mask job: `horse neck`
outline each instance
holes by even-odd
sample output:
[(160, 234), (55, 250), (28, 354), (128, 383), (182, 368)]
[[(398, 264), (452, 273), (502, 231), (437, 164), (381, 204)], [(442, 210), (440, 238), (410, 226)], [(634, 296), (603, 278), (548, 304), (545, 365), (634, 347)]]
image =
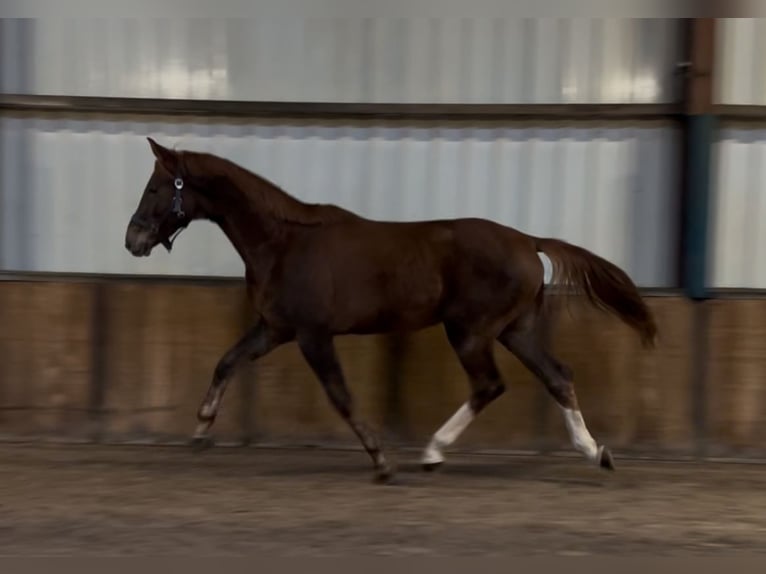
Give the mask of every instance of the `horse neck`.
[[(247, 266), (254, 264), (269, 248), (285, 238), (291, 227), (288, 222), (282, 221), (258, 201), (258, 195), (250, 195), (233, 182), (228, 180), (211, 196), (218, 199), (211, 201), (207, 208), (211, 220), (219, 226)], [(267, 188), (258, 192), (268, 194), (271, 190)]]
[(359, 219), (358, 215), (334, 205), (307, 204), (289, 195), (270, 183), (239, 168), (212, 156), (194, 156), (198, 166), (208, 173), (214, 175), (215, 189), (211, 189), (206, 200), (208, 218), (216, 222), (245, 262), (248, 267), (254, 265), (258, 259), (270, 256), (269, 250), (277, 246), (288, 237), (322, 225), (340, 221)]
[(272, 237), (258, 217), (246, 217), (246, 212), (234, 212), (221, 217), (216, 217), (214, 221), (226, 236), (245, 263), (249, 266), (257, 257), (257, 252), (270, 243)]

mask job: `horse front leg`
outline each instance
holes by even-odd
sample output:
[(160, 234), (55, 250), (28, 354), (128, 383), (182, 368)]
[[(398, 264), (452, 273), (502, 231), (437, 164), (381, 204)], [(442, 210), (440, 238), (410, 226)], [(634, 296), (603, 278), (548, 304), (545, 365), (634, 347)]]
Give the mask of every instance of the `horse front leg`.
[(198, 424), (192, 438), (192, 444), (197, 448), (204, 448), (212, 445), (212, 439), (208, 431), (213, 424), (217, 415), (226, 389), (236, 369), (244, 359), (256, 360), (291, 339), (286, 334), (273, 328), (263, 321), (259, 321), (231, 348), (224, 355), (219, 361), (214, 371), (211, 383), (199, 408), (197, 414)]
[(368, 425), (358, 419), (354, 407), (352, 397), (347, 387), (332, 338), (328, 333), (301, 333), (298, 337), (299, 346), (304, 357), (311, 368), (320, 381), (331, 403), (357, 436), (361, 443), (372, 460), (375, 472), (375, 481), (382, 483), (389, 482), (393, 475), (393, 471), (386, 459), (380, 446), (378, 438)]

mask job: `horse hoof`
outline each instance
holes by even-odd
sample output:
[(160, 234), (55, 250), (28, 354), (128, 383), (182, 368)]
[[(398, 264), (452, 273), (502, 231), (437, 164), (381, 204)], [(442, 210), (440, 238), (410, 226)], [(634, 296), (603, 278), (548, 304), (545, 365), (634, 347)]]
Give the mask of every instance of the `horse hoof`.
[(215, 443), (213, 437), (208, 435), (202, 436), (196, 436), (191, 439), (191, 445), (194, 451), (199, 452), (213, 447)]
[(394, 471), (390, 468), (383, 468), (376, 471), (373, 478), (373, 482), (377, 484), (388, 484), (392, 482), (394, 475)]
[(434, 462), (422, 463), (422, 469), (426, 472), (433, 472), (438, 470), (442, 467), (443, 463), (443, 462), (439, 461), (441, 462)]
[(607, 470), (614, 471), (615, 469), (614, 460), (610, 451), (607, 447), (602, 447), (599, 464), (600, 467)]

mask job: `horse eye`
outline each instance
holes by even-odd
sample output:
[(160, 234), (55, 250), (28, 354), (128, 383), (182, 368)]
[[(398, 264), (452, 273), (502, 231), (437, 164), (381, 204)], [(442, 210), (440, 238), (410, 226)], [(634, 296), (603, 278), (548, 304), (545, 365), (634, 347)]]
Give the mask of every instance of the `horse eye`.
[(157, 193), (157, 189), (155, 188), (149, 188), (148, 190), (147, 188), (147, 193), (151, 194), (155, 194)]

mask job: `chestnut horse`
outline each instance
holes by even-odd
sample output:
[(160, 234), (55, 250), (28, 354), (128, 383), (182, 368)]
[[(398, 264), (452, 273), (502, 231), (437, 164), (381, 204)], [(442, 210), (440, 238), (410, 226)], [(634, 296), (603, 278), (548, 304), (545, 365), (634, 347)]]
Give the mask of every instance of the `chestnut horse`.
[(171, 150), (148, 138), (156, 162), (136, 210), (127, 227), (125, 246), (135, 257), (148, 256), (159, 243), (170, 251), (174, 237), (194, 219), (209, 219), (221, 228), (245, 263), (248, 294), (256, 312), (253, 326), (221, 357), (197, 414), (198, 425), (191, 441), (204, 446), (234, 370), (244, 359), (254, 360), (293, 340), (325, 390), (330, 402), (352, 429), (373, 461), (376, 479), (386, 481), (393, 474), (375, 435), (357, 415), (332, 340), (338, 335), (413, 331), (442, 323), (448, 340), (470, 380), (470, 397), (433, 436), (421, 457), (424, 468), (433, 469), (444, 461), (443, 451), (459, 437), (472, 420), (506, 389), (493, 357), (493, 341), (498, 341), (539, 378), (559, 406), (573, 444), (594, 465), (613, 470), (613, 457), (606, 446), (598, 444), (588, 431), (579, 407), (570, 371), (550, 354), (543, 336), (544, 269), (538, 253), (543, 252), (553, 264), (553, 282), (584, 293), (592, 305), (611, 312), (636, 330), (645, 346), (653, 346), (657, 329), (651, 313), (628, 275), (613, 264), (584, 249), (556, 239), (535, 237), (491, 221), (475, 218), (405, 222), (387, 222), (368, 219), (334, 205), (303, 203), (273, 184), (230, 161), (211, 154)]

